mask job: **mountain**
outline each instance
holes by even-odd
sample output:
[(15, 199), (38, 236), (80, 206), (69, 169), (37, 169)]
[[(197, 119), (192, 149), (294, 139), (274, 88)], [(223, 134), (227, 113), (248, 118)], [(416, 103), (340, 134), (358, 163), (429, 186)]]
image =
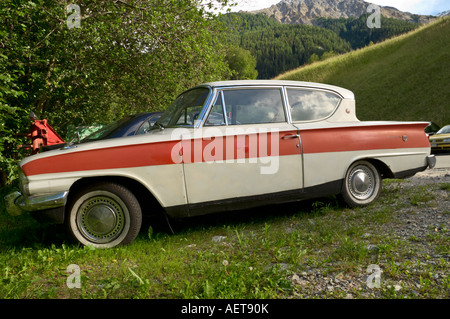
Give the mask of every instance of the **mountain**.
[(450, 83), (448, 79), (450, 70), (450, 16), (435, 21), (407, 34), (358, 50), (320, 62), (299, 68), (281, 75), (276, 79), (318, 82), (332, 84), (346, 88), (355, 92), (357, 107), (357, 115), (360, 120), (371, 120), (432, 121), (441, 126), (450, 124)]
[(450, 16), (450, 10), (446, 10), (448, 11), (445, 11), (437, 15), (440, 17)]
[[(360, 0), (283, 0), (277, 4), (273, 5), (269, 8), (248, 12), (254, 14), (261, 13), (274, 18), (282, 23), (291, 24), (300, 24), (315, 25), (315, 18), (357, 18), (366, 13), (370, 3)], [(392, 7), (381, 7), (381, 13), (384, 17), (425, 24), (435, 19), (437, 17), (418, 15), (404, 12)]]

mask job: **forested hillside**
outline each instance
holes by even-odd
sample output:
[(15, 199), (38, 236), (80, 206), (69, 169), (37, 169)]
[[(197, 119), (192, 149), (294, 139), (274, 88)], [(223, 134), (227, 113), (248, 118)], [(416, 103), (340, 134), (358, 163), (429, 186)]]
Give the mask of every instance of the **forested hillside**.
[(258, 78), (262, 79), (275, 77), (279, 74), (308, 63), (313, 62), (350, 51), (370, 44), (380, 42), (393, 36), (407, 32), (417, 28), (419, 24), (382, 17), (381, 23), (383, 27), (379, 29), (371, 29), (366, 26), (368, 15), (364, 15), (359, 18), (321, 19), (316, 22), (322, 26), (314, 26), (290, 24), (283, 24), (262, 14), (231, 13), (220, 18), (229, 29), (229, 39), (233, 44), (250, 51), (257, 61)]
[(348, 18), (332, 19), (320, 18), (316, 20), (317, 24), (320, 26), (333, 31), (350, 44), (354, 50), (360, 48), (372, 43), (378, 43), (395, 36), (409, 32), (419, 27), (419, 24), (390, 18), (381, 17), (381, 28), (367, 28), (367, 19), (369, 18), (369, 14), (365, 14), (358, 18)]
[(449, 80), (450, 68), (450, 16), (401, 36), (386, 41), (382, 43), (348, 53), (325, 61), (302, 67), (277, 77), (276, 79), (319, 82), (341, 86), (353, 91), (356, 95), (357, 115), (360, 120), (373, 120), (432, 121), (441, 126), (450, 124), (450, 84)]

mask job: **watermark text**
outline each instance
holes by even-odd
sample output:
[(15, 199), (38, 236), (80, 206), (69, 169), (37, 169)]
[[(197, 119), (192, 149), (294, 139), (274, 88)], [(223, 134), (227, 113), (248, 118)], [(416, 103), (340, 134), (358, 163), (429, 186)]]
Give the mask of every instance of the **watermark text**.
[(367, 20), (367, 24), (368, 28), (372, 29), (375, 28), (381, 28), (381, 10), (380, 6), (374, 4), (370, 4), (367, 9), (367, 13), (372, 13), (368, 18)]
[(367, 285), (370, 289), (376, 288), (380, 288), (381, 286), (381, 273), (382, 273), (381, 269), (379, 265), (378, 265), (373, 264), (368, 266), (367, 271), (370, 275), (368, 277), (366, 281)]
[(272, 129), (227, 127), (224, 133), (223, 129), (211, 127), (203, 130), (194, 131), (194, 133), (188, 129), (180, 128), (173, 131), (171, 136), (172, 140), (176, 140), (181, 139), (182, 141), (173, 147), (171, 153), (171, 158), (174, 163), (195, 163), (204, 162), (208, 164), (216, 163), (220, 164), (224, 163), (231, 164), (252, 164), (259, 165), (261, 175), (268, 175), (275, 174), (279, 171), (280, 133), (278, 129)]
[(81, 287), (81, 270), (79, 266), (75, 264), (72, 264), (67, 267), (67, 272), (69, 275), (67, 279), (66, 284), (69, 289), (73, 289), (75, 288), (80, 289)]
[(68, 4), (66, 8), (67, 18), (66, 23), (68, 28), (71, 29), (76, 28), (80, 28), (81, 26), (81, 10), (79, 5), (75, 4)]

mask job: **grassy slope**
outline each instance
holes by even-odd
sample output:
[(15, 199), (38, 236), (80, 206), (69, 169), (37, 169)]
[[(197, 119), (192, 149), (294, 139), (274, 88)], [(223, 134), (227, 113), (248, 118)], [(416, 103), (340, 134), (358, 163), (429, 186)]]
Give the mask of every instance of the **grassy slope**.
[(357, 108), (357, 115), (360, 120), (397, 120), (432, 121), (442, 126), (450, 123), (450, 18), (445, 18), (414, 31), (376, 45), (297, 69), (281, 75), (276, 79), (319, 82), (337, 85), (351, 90), (356, 94)]

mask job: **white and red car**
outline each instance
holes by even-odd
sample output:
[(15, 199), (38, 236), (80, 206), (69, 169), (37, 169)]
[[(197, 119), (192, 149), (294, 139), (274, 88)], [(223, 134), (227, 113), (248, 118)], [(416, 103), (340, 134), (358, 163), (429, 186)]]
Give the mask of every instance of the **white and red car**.
[(98, 247), (111, 247), (132, 242), (139, 232), (143, 215), (162, 211), (167, 216), (176, 219), (215, 212), (318, 197), (328, 195), (339, 195), (349, 206), (363, 206), (371, 203), (380, 195), (383, 178), (404, 178), (434, 166), (435, 158), (430, 153), (430, 143), (423, 129), (430, 123), (420, 122), (362, 122), (356, 118), (354, 93), (342, 88), (315, 83), (284, 81), (229, 81), (203, 84), (182, 93), (161, 117), (148, 134), (79, 144), (70, 144), (63, 148), (28, 157), (20, 163), (21, 189), (5, 197), (9, 213), (17, 216), (22, 210), (31, 212), (39, 220), (50, 219), (55, 222), (66, 224), (74, 238), (83, 244)]

